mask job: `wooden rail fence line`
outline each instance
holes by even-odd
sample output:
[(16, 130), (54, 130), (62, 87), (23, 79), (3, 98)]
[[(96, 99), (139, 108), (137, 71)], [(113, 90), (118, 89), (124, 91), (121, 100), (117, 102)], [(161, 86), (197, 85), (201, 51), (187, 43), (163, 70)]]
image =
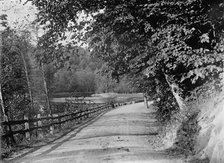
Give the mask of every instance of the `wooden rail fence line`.
[[(53, 133), (54, 127), (55, 125), (59, 125), (60, 128), (62, 124), (68, 122), (68, 121), (79, 120), (90, 117), (91, 116), (109, 109), (115, 108), (119, 106), (135, 103), (144, 101), (142, 100), (136, 100), (138, 101), (134, 101), (122, 103), (116, 103), (112, 105), (110, 104), (106, 104), (94, 107), (91, 107), (84, 110), (81, 110), (74, 112), (68, 114), (50, 117), (40, 117), (40, 114), (37, 115), (37, 118), (33, 119), (28, 119), (28, 118), (24, 116), (24, 120), (17, 120), (15, 121), (1, 122), (2, 129), (4, 125), (5, 126), (22, 125), (24, 125), (23, 129), (18, 130), (9, 132), (9, 131), (2, 134), (0, 138), (4, 139), (17, 134), (21, 134), (25, 135), (26, 139), (30, 141), (30, 137), (31, 131), (37, 130), (39, 136), (42, 136), (42, 132), (44, 128), (48, 128), (50, 129), (50, 133)], [(30, 123), (31, 124), (35, 124), (34, 127), (30, 127)]]

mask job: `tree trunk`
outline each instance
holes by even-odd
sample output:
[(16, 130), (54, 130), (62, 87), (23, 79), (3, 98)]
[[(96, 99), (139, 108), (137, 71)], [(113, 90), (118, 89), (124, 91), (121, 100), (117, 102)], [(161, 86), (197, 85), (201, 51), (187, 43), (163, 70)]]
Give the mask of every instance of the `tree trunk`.
[(22, 52), (21, 55), (23, 61), (25, 74), (26, 76), (27, 84), (29, 93), (29, 97), (30, 99), (32, 112), (34, 113), (34, 105), (32, 92), (31, 88), (31, 84), (28, 71), (27, 64), (24, 56)]
[(2, 112), (3, 120), (4, 121), (8, 122), (8, 118), (5, 111), (5, 108), (3, 100), (2, 89), (1, 90), (2, 86), (0, 84), (0, 100)]
[(178, 105), (180, 110), (184, 110), (184, 106), (185, 108), (182, 97), (180, 95), (181, 91), (180, 93), (180, 89), (175, 83), (171, 83), (169, 80), (168, 75), (164, 74), (165, 78), (166, 81), (171, 89), (171, 91)]
[(3, 47), (2, 40), (2, 31), (0, 31), (0, 67), (1, 65), (0, 70), (0, 100), (2, 112), (3, 120), (4, 121), (6, 116), (5, 111), (4, 102), (3, 102), (2, 87), (2, 65), (1, 67), (2, 63), (2, 54), (3, 56), (2, 51), (2, 45)]
[(42, 76), (43, 76), (44, 87), (46, 98), (47, 105), (47, 109), (49, 110), (51, 117), (53, 116), (52, 113), (52, 111), (49, 98), (49, 92), (47, 86), (46, 78), (45, 74), (44, 65), (45, 64), (41, 63)]

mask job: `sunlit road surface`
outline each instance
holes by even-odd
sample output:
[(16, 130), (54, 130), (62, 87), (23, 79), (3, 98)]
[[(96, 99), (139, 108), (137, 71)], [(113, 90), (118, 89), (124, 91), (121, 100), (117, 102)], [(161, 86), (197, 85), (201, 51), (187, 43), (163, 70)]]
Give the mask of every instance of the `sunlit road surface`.
[(150, 138), (156, 135), (158, 129), (150, 109), (146, 109), (143, 103), (138, 103), (119, 107), (105, 114), (94, 122), (88, 125), (78, 132), (76, 130), (70, 133), (69, 134), (53, 143), (43, 147), (36, 151), (14, 161), (14, 162), (27, 163), (95, 163), (106, 162), (125, 163), (129, 162), (148, 163), (181, 163), (182, 161), (176, 158), (169, 156), (163, 152), (154, 150), (149, 143)]

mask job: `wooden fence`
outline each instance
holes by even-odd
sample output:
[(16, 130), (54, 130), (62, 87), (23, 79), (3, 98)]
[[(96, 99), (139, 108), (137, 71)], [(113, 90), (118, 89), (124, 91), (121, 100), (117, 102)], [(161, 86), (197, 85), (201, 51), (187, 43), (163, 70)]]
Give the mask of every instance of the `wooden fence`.
[[(56, 125), (61, 126), (61, 124), (65, 123), (69, 121), (77, 120), (78, 121), (81, 119), (85, 119), (92, 116), (96, 114), (99, 114), (107, 110), (118, 107), (118, 106), (125, 105), (137, 102), (142, 102), (142, 100), (137, 100), (139, 101), (134, 101), (122, 103), (117, 103), (112, 105), (108, 104), (106, 104), (94, 107), (91, 107), (84, 110), (81, 110), (74, 112), (68, 114), (50, 117), (40, 117), (40, 115), (37, 115), (37, 118), (33, 119), (29, 119), (26, 117), (24, 117), (24, 120), (20, 120), (4, 122), (1, 123), (2, 128), (7, 128), (9, 125), (12, 129), (12, 126), (17, 125), (22, 125), (23, 129), (16, 130), (4, 132), (2, 133), (1, 138), (4, 139), (9, 137), (13, 137), (13, 135), (20, 134), (21, 134), (25, 135), (26, 139), (30, 139), (31, 132), (35, 130), (40, 133), (41, 133), (44, 128), (49, 129), (49, 133), (53, 133), (54, 128)], [(34, 124), (35, 125), (30, 125), (30, 124)]]
[[(63, 124), (64, 123), (69, 121), (78, 120), (90, 117), (91, 116), (94, 114), (100, 113), (104, 111), (105, 110), (111, 109), (113, 107), (110, 105), (100, 105), (102, 106), (93, 107), (83, 110), (81, 110), (74, 112), (68, 114), (50, 117), (41, 117), (38, 115), (39, 118), (31, 119), (24, 117), (24, 120), (22, 120), (3, 122), (1, 123), (2, 127), (7, 126), (19, 125), (23, 125), (24, 126), (23, 129), (18, 130), (9, 132), (9, 131), (4, 133), (1, 135), (2, 139), (9, 137), (16, 134), (25, 134), (27, 139), (29, 139), (30, 132), (36, 130), (42, 130), (45, 128), (49, 128), (51, 133), (53, 130), (54, 126)], [(30, 127), (30, 124), (37, 124), (32, 126), (34, 127)]]

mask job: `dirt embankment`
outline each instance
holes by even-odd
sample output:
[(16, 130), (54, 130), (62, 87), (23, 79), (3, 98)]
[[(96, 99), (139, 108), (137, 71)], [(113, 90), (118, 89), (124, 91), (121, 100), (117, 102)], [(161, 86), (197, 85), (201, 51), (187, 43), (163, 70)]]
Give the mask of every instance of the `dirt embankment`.
[(198, 123), (201, 129), (197, 138), (197, 142), (196, 146), (197, 156), (202, 159), (206, 157), (208, 157), (210, 161), (210, 163), (224, 163), (224, 98), (223, 93), (222, 95), (212, 98), (206, 101), (205, 101), (203, 105), (201, 105), (201, 112), (199, 116), (198, 117)]

